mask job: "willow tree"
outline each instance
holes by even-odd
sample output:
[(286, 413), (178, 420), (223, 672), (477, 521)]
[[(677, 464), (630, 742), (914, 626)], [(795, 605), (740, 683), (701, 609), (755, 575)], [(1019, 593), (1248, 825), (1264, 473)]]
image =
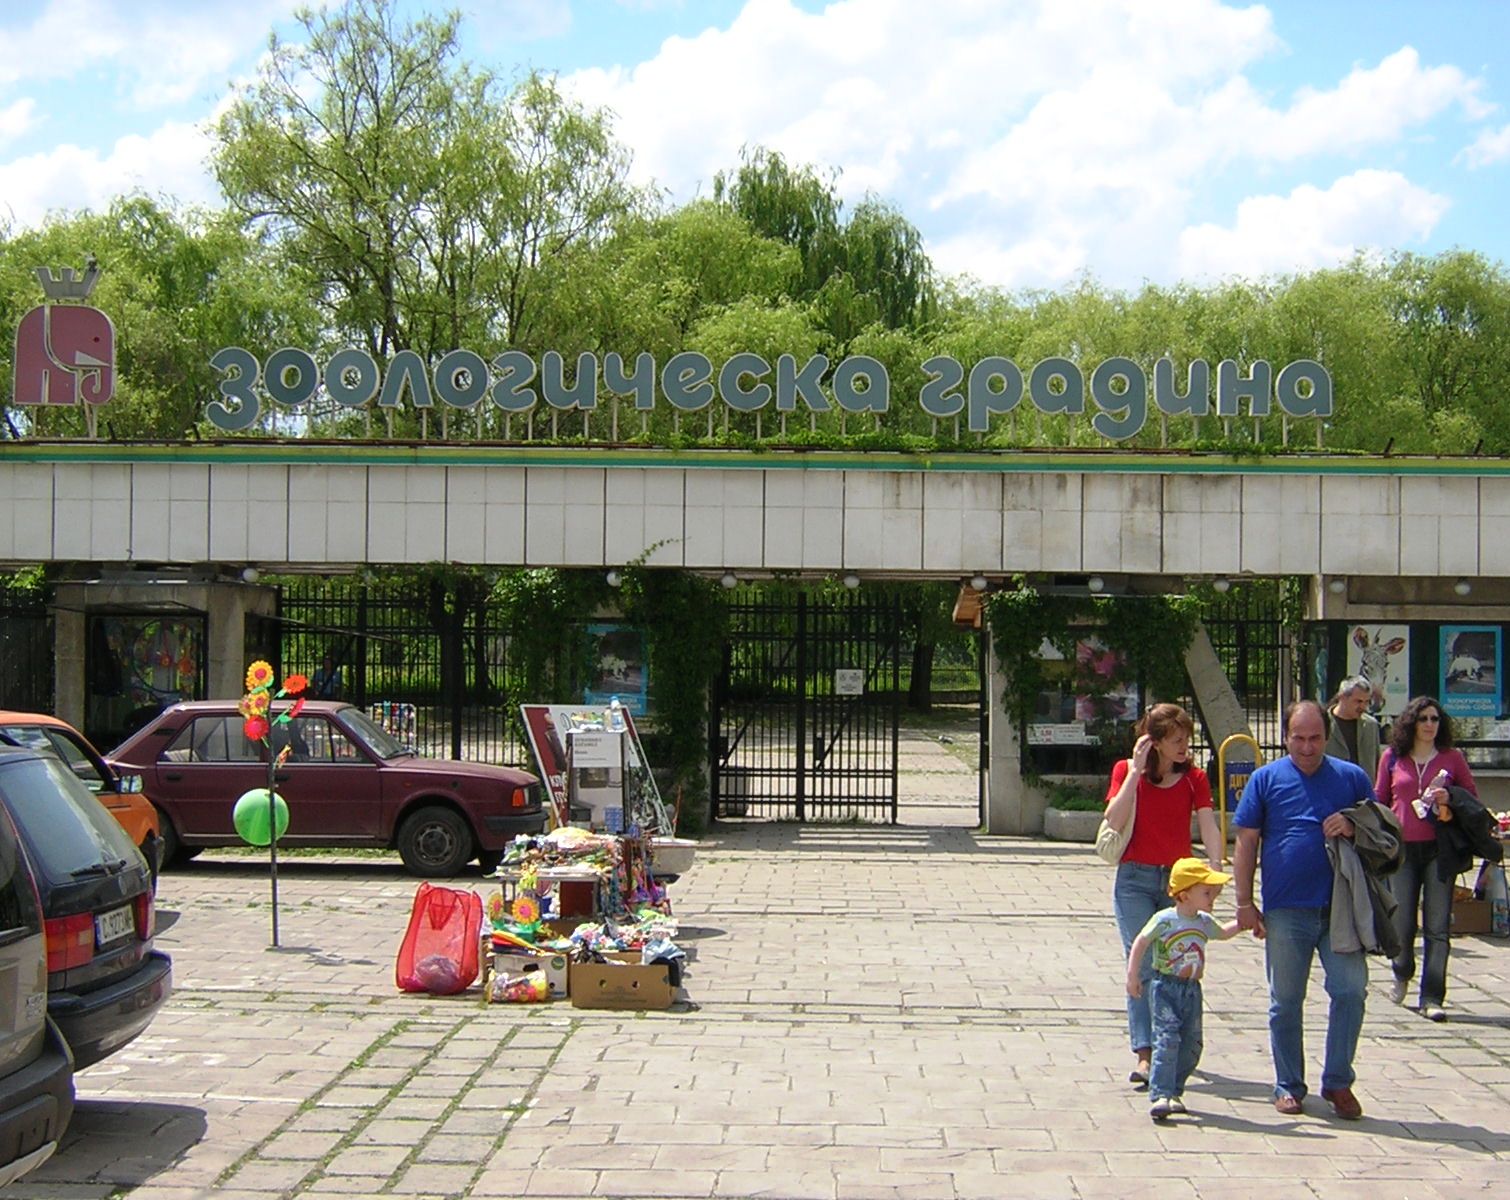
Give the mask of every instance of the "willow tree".
[(613, 141), (606, 116), (567, 101), (550, 78), (532, 73), (511, 90), (459, 58), (455, 15), (400, 21), (395, 0), (352, 0), (338, 8), (300, 14), (304, 35), (298, 44), (271, 39), (260, 77), (240, 92), (216, 127), (215, 173), (231, 205), (284, 248), (291, 269), (306, 274), (326, 313), (331, 341), (360, 346), (379, 359), (407, 349), (430, 361), (463, 346), (485, 355), (510, 346), (538, 351), (533, 335), (550, 294), (579, 251), (604, 239), (638, 199), (626, 183), (628, 155)]

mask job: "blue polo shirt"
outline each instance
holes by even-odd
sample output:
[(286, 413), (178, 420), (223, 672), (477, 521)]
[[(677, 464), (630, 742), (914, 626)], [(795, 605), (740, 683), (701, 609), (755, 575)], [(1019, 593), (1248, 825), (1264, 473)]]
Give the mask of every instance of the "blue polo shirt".
[(1332, 901), (1333, 875), (1321, 827), (1324, 819), (1361, 801), (1374, 801), (1372, 784), (1364, 770), (1345, 760), (1325, 755), (1316, 772), (1307, 777), (1289, 756), (1256, 769), (1247, 784), (1232, 821), (1238, 826), (1261, 831), (1263, 909), (1325, 907)]

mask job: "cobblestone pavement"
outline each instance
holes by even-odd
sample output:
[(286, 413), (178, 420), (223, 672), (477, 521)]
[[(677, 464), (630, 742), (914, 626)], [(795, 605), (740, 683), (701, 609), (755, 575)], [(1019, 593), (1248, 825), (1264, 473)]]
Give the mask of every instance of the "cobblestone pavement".
[[(1157, 1127), (1128, 1083), (1119, 948), (1110, 913), (1110, 874), (1085, 847), (978, 835), (968, 828), (758, 825), (722, 826), (673, 890), (689, 952), (688, 1005), (643, 1016), (551, 1006), (482, 1006), (474, 995), (443, 1000), (397, 994), (391, 968), (415, 886), (393, 860), (289, 859), (280, 870), (283, 949), (269, 950), (266, 867), (253, 859), (211, 854), (161, 880), (162, 946), (175, 956), (177, 994), (141, 1040), (77, 1078), (81, 1104), (64, 1148), (53, 1161), (0, 1196), (30, 1200), (242, 1200), (323, 1196), (431, 1198), (568, 1197), (1203, 1197), (1459, 1197), (1504, 1189), (1510, 1146), (1510, 941), (1462, 937), (1454, 947), (1449, 1024), (1435, 1025), (1389, 1003), (1377, 962), (1358, 1065), (1365, 1120), (1341, 1123), (1314, 1096), (1298, 1120), (1272, 1110), (1261, 946), (1246, 938), (1212, 947), (1204, 1061), (1188, 1096), (1190, 1115)], [(1325, 1002), (1318, 978), (1307, 1015), (1314, 1087)]]

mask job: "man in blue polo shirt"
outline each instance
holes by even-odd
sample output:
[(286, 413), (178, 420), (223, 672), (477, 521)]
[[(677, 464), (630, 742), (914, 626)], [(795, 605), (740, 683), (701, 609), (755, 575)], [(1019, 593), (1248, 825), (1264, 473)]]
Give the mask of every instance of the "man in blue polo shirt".
[[(1352, 1090), (1354, 1058), (1364, 1015), (1367, 969), (1363, 951), (1338, 954), (1329, 943), (1329, 919), (1334, 877), (1326, 849), (1327, 837), (1353, 837), (1353, 824), (1341, 811), (1361, 801), (1374, 800), (1370, 779), (1357, 765), (1325, 754), (1326, 727), (1321, 705), (1309, 700), (1292, 703), (1285, 711), (1287, 757), (1254, 771), (1235, 813), (1234, 873), (1238, 924), (1266, 939), (1266, 961), (1270, 995), (1269, 1025), (1276, 1078), (1274, 1105), (1282, 1115), (1299, 1115), (1306, 1092), (1302, 1013), (1312, 961), (1319, 952), (1330, 1002), (1321, 1095), (1341, 1118), (1358, 1119), (1363, 1111)], [(1253, 882), (1262, 844), (1262, 912), (1255, 906)]]

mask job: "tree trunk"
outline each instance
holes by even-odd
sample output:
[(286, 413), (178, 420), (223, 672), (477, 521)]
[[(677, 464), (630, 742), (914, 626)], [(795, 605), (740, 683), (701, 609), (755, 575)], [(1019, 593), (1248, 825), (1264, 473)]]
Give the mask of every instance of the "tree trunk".
[(930, 642), (916, 641), (913, 646), (911, 676), (907, 702), (909, 709), (921, 712), (931, 712), (932, 675), (935, 649), (935, 645)]

